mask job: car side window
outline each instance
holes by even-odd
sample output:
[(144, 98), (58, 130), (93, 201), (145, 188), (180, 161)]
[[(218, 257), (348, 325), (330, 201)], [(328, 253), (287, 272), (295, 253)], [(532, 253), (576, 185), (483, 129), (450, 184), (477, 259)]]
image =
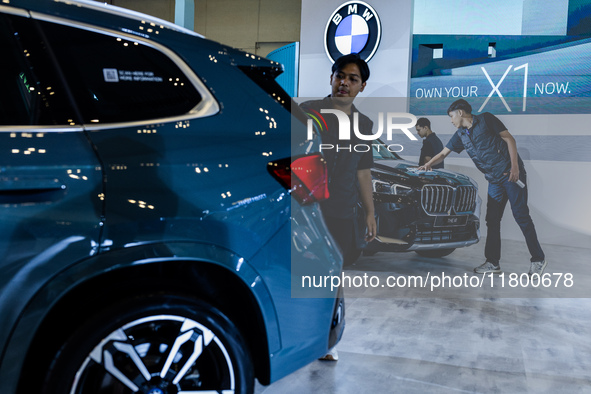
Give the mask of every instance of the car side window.
[(130, 39), (48, 22), (40, 23), (66, 79), (85, 123), (112, 123), (148, 120), (182, 115), (187, 113), (199, 104), (202, 98), (192, 83), (172, 60), (162, 52), (137, 40)]
[(0, 14), (0, 47), (2, 51), (0, 58), (0, 86), (2, 90), (0, 97), (0, 125), (13, 125), (17, 126), (36, 125), (67, 125), (75, 123), (74, 109), (69, 105), (65, 91), (60, 83), (52, 63), (48, 57), (44, 42), (35, 26), (35, 21), (21, 16)]

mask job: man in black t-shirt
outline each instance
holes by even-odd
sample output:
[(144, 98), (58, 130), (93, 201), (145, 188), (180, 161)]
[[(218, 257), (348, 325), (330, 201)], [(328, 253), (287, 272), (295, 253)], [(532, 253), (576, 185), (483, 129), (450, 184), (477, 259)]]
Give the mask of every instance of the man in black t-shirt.
[[(419, 166), (422, 166), (437, 154), (443, 150), (443, 144), (439, 138), (431, 129), (431, 123), (428, 119), (423, 117), (418, 119), (415, 127), (420, 137), (424, 138), (419, 160)], [(444, 168), (444, 161), (439, 162), (431, 167), (435, 169), (440, 168)]]
[[(374, 211), (372, 177), (373, 157), (371, 146), (368, 150), (354, 148), (368, 144), (356, 136), (351, 128), (351, 140), (339, 140), (339, 121), (337, 113), (324, 112), (321, 110), (338, 110), (348, 117), (350, 126), (353, 127), (356, 117), (359, 131), (364, 134), (371, 134), (373, 123), (368, 117), (360, 113), (353, 104), (354, 98), (364, 90), (369, 74), (368, 64), (355, 53), (338, 58), (333, 65), (330, 77), (331, 93), (327, 98), (302, 103), (301, 107), (308, 115), (316, 120), (324, 149), (322, 149), (327, 165), (329, 180), (329, 198), (321, 203), (322, 212), (329, 231), (342, 251), (345, 266), (358, 257), (357, 239), (363, 236), (366, 242), (372, 241), (376, 236), (377, 228)], [(358, 201), (361, 201), (365, 215), (365, 235), (355, 233)], [(338, 356), (334, 348), (323, 359), (336, 361)]]
[(354, 114), (358, 113), (359, 131), (365, 134), (371, 134), (373, 123), (368, 117), (360, 113), (353, 104), (354, 97), (364, 90), (369, 74), (368, 64), (355, 53), (338, 58), (333, 65), (330, 77), (331, 95), (321, 100), (309, 101), (301, 104), (301, 108), (312, 117), (321, 120), (320, 134), (323, 146), (333, 146), (322, 150), (327, 163), (329, 182), (329, 199), (321, 203), (323, 215), (331, 234), (342, 250), (345, 264), (349, 263), (351, 259), (356, 257), (355, 221), (357, 204), (360, 200), (365, 211), (367, 229), (365, 239), (368, 243), (375, 238), (377, 227), (374, 214), (373, 193), (371, 170), (373, 166), (373, 157), (371, 149), (354, 149), (363, 144), (367, 145), (367, 141), (362, 141), (351, 131), (351, 140), (339, 140), (339, 123), (338, 116), (332, 113), (321, 112), (324, 110), (332, 110), (337, 109), (348, 116), (351, 127), (354, 123)]
[(428, 169), (442, 160), (453, 151), (459, 153), (465, 149), (478, 169), (482, 172), (489, 183), (486, 219), (487, 229), (487, 237), (485, 247), (485, 263), (473, 269), (477, 273), (501, 273), (499, 261), (501, 256), (501, 220), (507, 202), (510, 202), (513, 215), (523, 234), (529, 251), (531, 255), (529, 275), (537, 274), (541, 276), (547, 264), (544, 253), (538, 240), (536, 231), (527, 206), (528, 190), (526, 183), (526, 173), (524, 165), (518, 154), (515, 140), (500, 119), (488, 112), (477, 115), (471, 114), (472, 108), (466, 100), (460, 99), (451, 104), (447, 112), (457, 130), (444, 149), (421, 168)]

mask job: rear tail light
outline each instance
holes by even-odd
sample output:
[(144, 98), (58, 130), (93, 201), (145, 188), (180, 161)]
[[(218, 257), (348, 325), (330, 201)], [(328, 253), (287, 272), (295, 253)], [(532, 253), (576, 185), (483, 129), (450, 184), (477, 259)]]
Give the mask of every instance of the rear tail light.
[(268, 170), (285, 188), (290, 190), (291, 195), (299, 202), (303, 205), (324, 200), (329, 198), (327, 170), (326, 163), (323, 157), (319, 154), (299, 157), (292, 160), (288, 158), (268, 163)]

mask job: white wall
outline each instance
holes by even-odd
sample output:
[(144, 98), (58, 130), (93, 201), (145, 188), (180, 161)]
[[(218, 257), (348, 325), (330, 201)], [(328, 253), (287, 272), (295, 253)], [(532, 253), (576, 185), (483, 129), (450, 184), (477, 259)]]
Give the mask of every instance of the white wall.
[[(409, 86), (410, 54), (412, 10), (412, 0), (374, 0), (369, 2), (381, 19), (382, 35), (381, 42), (375, 56), (369, 61), (370, 73), (370, 78), (362, 95), (374, 97), (408, 97)], [(324, 43), (324, 33), (327, 22), (332, 13), (347, 0), (302, 0), (301, 15), (300, 53), (300, 74), (299, 97), (323, 97), (330, 93), (329, 81), (332, 63), (325, 52)]]

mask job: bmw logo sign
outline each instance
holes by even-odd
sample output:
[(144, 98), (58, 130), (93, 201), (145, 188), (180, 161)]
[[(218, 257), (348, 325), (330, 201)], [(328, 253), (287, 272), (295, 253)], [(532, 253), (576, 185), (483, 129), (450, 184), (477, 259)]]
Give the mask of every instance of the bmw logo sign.
[(328, 56), (333, 62), (342, 55), (346, 55), (352, 53), (358, 53), (363, 60), (369, 61), (375, 53), (380, 42), (381, 34), (381, 27), (378, 15), (374, 9), (365, 2), (357, 1), (351, 1), (341, 5), (332, 15), (327, 23), (325, 31), (325, 49)]

